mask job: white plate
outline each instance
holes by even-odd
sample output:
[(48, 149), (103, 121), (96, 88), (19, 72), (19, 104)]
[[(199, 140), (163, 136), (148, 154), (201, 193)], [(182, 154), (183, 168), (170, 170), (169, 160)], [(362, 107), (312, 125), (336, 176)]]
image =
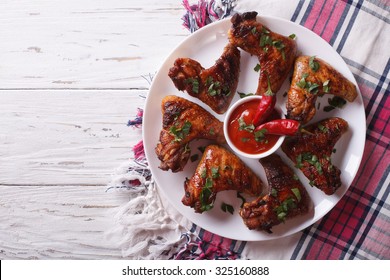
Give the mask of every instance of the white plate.
[[(309, 214), (293, 218), (280, 225), (273, 227), (273, 234), (247, 229), (238, 213), (241, 200), (237, 198), (235, 190), (219, 193), (213, 209), (202, 214), (195, 213), (193, 209), (183, 205), (181, 201), (184, 191), (183, 185), (186, 177), (191, 178), (198, 163), (189, 161), (182, 172), (176, 173), (169, 171), (163, 171), (158, 168), (160, 163), (154, 150), (159, 140), (159, 134), (162, 127), (161, 102), (164, 96), (174, 94), (185, 98), (201, 105), (219, 119), (223, 121), (223, 115), (217, 115), (206, 105), (185, 93), (177, 90), (168, 76), (168, 69), (173, 66), (174, 60), (180, 57), (188, 57), (199, 61), (203, 67), (207, 68), (214, 64), (221, 54), (224, 47), (228, 42), (227, 33), (231, 25), (230, 19), (225, 19), (207, 26), (187, 37), (167, 58), (154, 78), (145, 105), (143, 125), (143, 137), (146, 156), (155, 180), (164, 197), (181, 213), (192, 222), (211, 232), (227, 238), (250, 241), (267, 240), (283, 237), (297, 232), (313, 224), (331, 210), (346, 192), (357, 172), (362, 157), (365, 141), (366, 125), (364, 108), (360, 92), (356, 101), (347, 104), (343, 109), (336, 109), (330, 112), (324, 112), (323, 107), (327, 105), (328, 95), (316, 100), (321, 106), (312, 122), (317, 121), (326, 117), (339, 116), (349, 122), (349, 130), (338, 142), (336, 146), (337, 151), (332, 156), (333, 164), (340, 168), (342, 185), (334, 195), (328, 196), (316, 188), (310, 187), (309, 182), (299, 170), (295, 169), (297, 174), (307, 189), (313, 202), (313, 207)], [(316, 56), (323, 59), (333, 66), (347, 78), (356, 84), (354, 77), (343, 60), (329, 44), (313, 32), (297, 24), (278, 18), (262, 16), (257, 19), (273, 31), (286, 36), (295, 33), (299, 52), (305, 55)], [(241, 69), (238, 87), (239, 92), (253, 92), (257, 89), (258, 73), (253, 70), (258, 62), (256, 57), (252, 57), (241, 50)], [(257, 160), (243, 159), (247, 165), (259, 175), (267, 183), (263, 168)], [(288, 91), (288, 78), (277, 95), (279, 103), (285, 103), (286, 99), (283, 94)], [(219, 206), (223, 202), (233, 205), (235, 210), (233, 215), (223, 212)], [(205, 141), (194, 141), (191, 145), (192, 153), (200, 153), (196, 148), (204, 145)], [(279, 149), (278, 154), (282, 156), (286, 163), (293, 167), (292, 163)], [(233, 103), (240, 98), (236, 93)]]

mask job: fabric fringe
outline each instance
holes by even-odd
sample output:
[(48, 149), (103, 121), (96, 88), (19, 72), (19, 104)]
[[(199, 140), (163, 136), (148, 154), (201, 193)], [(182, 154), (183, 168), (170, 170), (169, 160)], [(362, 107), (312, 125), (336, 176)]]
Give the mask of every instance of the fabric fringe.
[(120, 167), (113, 178), (107, 191), (125, 191), (129, 198), (129, 202), (117, 209), (114, 218), (116, 226), (107, 233), (108, 237), (120, 236), (120, 245), (123, 257), (134, 259), (169, 259), (176, 252), (176, 248), (185, 241), (181, 236), (184, 230), (176, 221), (172, 220), (166, 212), (159, 197), (149, 169), (145, 160), (135, 160)]
[(143, 140), (140, 140), (133, 148), (133, 150), (134, 156), (136, 160), (141, 160), (145, 158), (145, 154)]
[(233, 260), (239, 258), (239, 254), (226, 248), (220, 244), (215, 244), (211, 241), (206, 241), (201, 238), (192, 232), (187, 232), (181, 236), (187, 240), (183, 247), (172, 257), (176, 260), (202, 260), (206, 259), (223, 260)]
[(221, 0), (217, 1), (213, 0), (209, 1), (203, 0), (199, 0), (197, 4), (190, 4), (188, 0), (183, 0), (183, 5), (187, 12), (182, 18), (183, 22), (183, 26), (189, 30), (192, 33), (208, 24), (213, 22), (227, 17), (232, 13), (235, 0)]
[(143, 114), (143, 109), (139, 108), (138, 109), (137, 114), (135, 118), (136, 119), (130, 120), (128, 121), (127, 126), (133, 127), (136, 128), (140, 128), (142, 124)]

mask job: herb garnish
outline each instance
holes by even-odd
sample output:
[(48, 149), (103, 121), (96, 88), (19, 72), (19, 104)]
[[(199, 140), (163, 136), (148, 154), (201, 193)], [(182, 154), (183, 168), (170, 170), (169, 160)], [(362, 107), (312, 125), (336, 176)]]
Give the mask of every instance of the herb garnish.
[(221, 84), (218, 81), (214, 82), (212, 77), (210, 76), (209, 76), (206, 81), (206, 85), (208, 86), (208, 90), (207, 91), (210, 96), (214, 96), (218, 94), (220, 94), (221, 91), (219, 87), (220, 87)]
[(212, 178), (214, 178), (214, 179), (219, 177), (220, 173), (219, 175), (219, 167), (212, 167), (211, 170)]
[(262, 33), (267, 34), (269, 34), (271, 32), (263, 26), (262, 27)]
[(208, 76), (208, 77), (206, 80), (206, 86), (208, 86), (208, 87), (207, 91), (210, 96), (220, 95), (222, 93), (227, 96), (231, 93), (227, 85), (222, 86), (221, 83), (222, 82), (216, 81), (215, 82), (212, 76)]
[(257, 31), (256, 27), (253, 27), (251, 30), (251, 32), (254, 36), (257, 32)]
[(194, 162), (198, 160), (199, 159), (199, 155), (197, 154), (193, 154), (193, 156), (192, 154), (190, 158), (191, 162)]
[(284, 50), (285, 46), (283, 43), (283, 42), (276, 40), (272, 42), (273, 46), (278, 50), (281, 52), (282, 58), (284, 61), (285, 59), (285, 54)]
[(241, 199), (242, 201), (240, 208), (241, 207), (242, 208), (244, 204), (245, 202), (246, 204), (246, 199), (242, 196), (240, 192), (237, 192), (237, 198)]
[(346, 102), (343, 98), (336, 96), (332, 97), (334, 98), (328, 98), (328, 100), (329, 106), (325, 106), (324, 109), (325, 112), (327, 112), (331, 111), (336, 108), (340, 108), (341, 109), (346, 103)]
[(329, 82), (331, 81), (327, 80), (325, 82), (324, 80), (322, 87), (323, 87), (323, 91), (326, 93), (328, 93), (330, 89)]
[(281, 49), (285, 48), (285, 46), (282, 41), (276, 40), (274, 41), (272, 41), (273, 46), (277, 49), (279, 50), (283, 50)]
[(244, 117), (240, 117), (238, 120), (239, 125), (239, 129), (240, 131), (244, 130), (247, 131), (251, 133), (254, 131), (255, 127), (253, 124), (246, 124), (243, 118)]
[(208, 177), (206, 180), (205, 184), (200, 194), (200, 198), (201, 206), (200, 210), (203, 212), (203, 211), (207, 211), (213, 208), (213, 202), (209, 203), (210, 196), (212, 195), (212, 189), (213, 183), (212, 179)]
[(322, 125), (323, 124), (318, 124), (318, 126), (317, 126), (321, 131), (326, 133), (327, 131), (328, 133), (328, 128)]
[(274, 211), (276, 212), (277, 216), (280, 221), (285, 221), (286, 216), (288, 215), (288, 211), (297, 207), (295, 200), (291, 197), (290, 197), (286, 199), (277, 207), (275, 207)]
[(290, 34), (288, 37), (291, 39), (295, 39), (296, 38), (296, 34)]
[(303, 160), (311, 158), (311, 154), (309, 153), (303, 153), (299, 154), (296, 158), (296, 167), (298, 168), (302, 168), (303, 166), (302, 164)]
[(270, 81), (268, 73), (267, 76), (267, 84), (268, 88), (266, 92), (264, 94), (267, 96), (273, 96), (274, 94), (272, 91)]
[[(317, 93), (318, 91), (318, 89), (319, 85), (315, 83), (311, 83), (308, 89), (309, 92), (312, 93)], [(309, 81), (308, 83), (310, 83)]]
[(284, 61), (285, 59), (285, 55), (284, 50), (285, 46), (283, 42), (278, 40), (272, 40), (272, 39), (269, 35), (268, 36), (269, 32), (268, 30), (265, 30), (261, 36), (260, 38), (260, 42), (259, 43), (260, 47), (263, 47), (263, 49), (266, 53), (268, 50), (268, 46), (273, 46), (279, 51), (281, 51), (282, 57)]
[(304, 73), (302, 76), (302, 78), (295, 84), (299, 87), (304, 89), (306, 86), (306, 78), (307, 78), (309, 74), (308, 73)]
[(316, 94), (318, 93), (318, 89), (319, 85), (315, 83), (312, 83), (308, 82), (309, 87), (308, 89), (309, 93)]
[(311, 56), (309, 60), (309, 67), (315, 72), (317, 72), (320, 66), (318, 62), (318, 61), (315, 60), (315, 56)]
[(316, 94), (317, 94), (319, 89), (319, 85), (317, 83), (313, 83), (309, 81), (306, 81), (306, 79), (309, 75), (308, 73), (304, 73), (302, 76), (302, 78), (295, 84), (299, 87), (303, 89), (306, 89), (309, 93)]
[(183, 126), (180, 128), (175, 125), (173, 125), (170, 129), (170, 133), (176, 138), (172, 141), (176, 142), (179, 142), (183, 140), (189, 133), (192, 125), (191, 122), (190, 122), (186, 120)]
[(244, 98), (249, 96), (256, 95), (254, 93), (250, 93), (236, 92), (239, 94), (240, 98)]
[(260, 47), (263, 47), (263, 50), (266, 51), (269, 49), (265, 46), (267, 45), (271, 45), (272, 44), (272, 40), (270, 36), (266, 34), (270, 33), (269, 32), (267, 33), (263, 33), (260, 38)]
[(233, 215), (234, 211), (234, 207), (232, 205), (224, 203), (223, 201), (221, 205), (221, 210), (224, 212), (228, 212)]
[(268, 130), (264, 128), (259, 130), (258, 130), (254, 132), (255, 139), (257, 142), (261, 142), (265, 140), (264, 139), (266, 135), (267, 131)]
[(303, 161), (305, 161), (314, 166), (317, 170), (320, 175), (323, 173), (321, 164), (319, 161), (317, 156), (312, 154), (309, 152), (306, 152), (299, 154), (296, 159), (296, 167), (298, 168), (302, 168), (303, 166)]
[(297, 188), (292, 188), (291, 190), (294, 194), (297, 199), (298, 202), (302, 201), (301, 200), (301, 194), (299, 189)]
[(258, 62), (254, 68), (254, 71), (259, 72), (259, 71), (261, 68), (260, 64)]
[(197, 93), (199, 93), (199, 81), (195, 78), (188, 78), (184, 80), (184, 83), (187, 84), (191, 84), (192, 86), (192, 92)]
[(321, 163), (319, 161), (315, 161), (317, 162), (314, 162), (314, 165), (320, 175), (323, 174)]
[(200, 173), (201, 178), (204, 178), (202, 179), (206, 178), (207, 174), (207, 170), (205, 168), (203, 169), (202, 170)]
[[(241, 117), (238, 119), (239, 129), (240, 131), (244, 130), (250, 133), (253, 133), (256, 142), (267, 143), (268, 143), (268, 140), (266, 139), (265, 138), (267, 131), (265, 128), (255, 131), (255, 127), (253, 123), (252, 124), (248, 124), (244, 121), (243, 117)], [(243, 142), (247, 142), (251, 139), (244, 137), (240, 139)]]

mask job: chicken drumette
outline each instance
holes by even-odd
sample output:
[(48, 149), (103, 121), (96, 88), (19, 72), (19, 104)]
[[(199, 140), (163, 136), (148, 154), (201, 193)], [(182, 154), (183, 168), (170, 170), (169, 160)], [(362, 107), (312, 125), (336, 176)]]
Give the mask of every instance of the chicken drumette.
[(341, 171), (331, 163), (331, 157), (334, 146), (340, 138), (348, 129), (348, 123), (342, 118), (332, 117), (309, 125), (304, 128), (305, 133), (301, 133), (294, 137), (287, 137), (282, 146), (283, 152), (288, 156), (310, 181), (310, 184), (318, 188), (328, 195), (333, 194), (341, 185), (341, 181), (340, 177)]
[(319, 58), (306, 56), (301, 56), (296, 58), (291, 86), (288, 92), (288, 98), (286, 106), (288, 118), (297, 120), (304, 124), (308, 122), (312, 119), (316, 112), (315, 103), (317, 96), (325, 94), (332, 94), (352, 102), (357, 96), (357, 90), (354, 84), (347, 79), (340, 73), (327, 63)]
[(200, 63), (190, 58), (179, 58), (175, 60), (174, 65), (169, 71), (168, 75), (178, 90), (185, 91), (190, 95), (199, 99), (206, 104), (213, 110), (219, 114), (225, 113), (228, 108), (235, 93), (238, 83), (240, 63), (240, 51), (230, 43), (224, 49), (223, 53), (213, 66), (205, 70)]
[(308, 193), (291, 168), (285, 164), (278, 154), (273, 154), (260, 160), (261, 163), (264, 168), (270, 190), (267, 195), (259, 197), (253, 201), (245, 203), (240, 211), (240, 214), (246, 226), (250, 229), (264, 230), (270, 233), (272, 227), (281, 223), (288, 219), (298, 215), (307, 213), (309, 209), (309, 205), (310, 199)]
[(263, 184), (256, 174), (241, 161), (237, 156), (218, 145), (209, 145), (205, 150), (202, 157), (194, 174), (190, 179), (186, 179), (184, 184), (185, 194), (182, 200), (183, 204), (194, 208), (198, 214), (211, 209), (218, 192), (228, 190), (235, 190), (253, 196), (257, 196), (262, 192)]
[(260, 71), (258, 87), (256, 93), (260, 95), (274, 93), (278, 92), (289, 73), (292, 69), (297, 50), (297, 45), (294, 39), (273, 32), (261, 23), (256, 21), (257, 12), (249, 12), (241, 14), (236, 14), (231, 18), (232, 26), (228, 33), (230, 43), (235, 46), (240, 48), (249, 53), (258, 57), (260, 67)]
[(166, 96), (162, 102), (162, 112), (163, 116), (162, 125), (162, 129), (160, 133), (160, 138), (155, 151), (161, 163), (159, 167), (163, 170), (172, 170), (172, 172), (177, 172), (182, 171), (190, 156), (189, 142), (195, 139), (209, 139), (221, 144), (226, 142), (223, 131), (223, 123), (218, 120), (203, 108), (196, 104), (183, 98), (176, 96)]

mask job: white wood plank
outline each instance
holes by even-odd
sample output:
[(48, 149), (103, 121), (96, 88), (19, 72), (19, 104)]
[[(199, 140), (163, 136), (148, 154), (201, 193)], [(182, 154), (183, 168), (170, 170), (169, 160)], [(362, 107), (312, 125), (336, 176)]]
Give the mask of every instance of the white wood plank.
[(144, 95), (146, 91), (132, 90), (95, 90), (91, 91), (43, 90), (33, 91), (0, 91), (0, 185), (104, 185), (108, 183), (111, 175), (117, 167), (133, 155), (131, 149), (142, 137), (140, 129), (133, 129), (126, 126), (127, 121), (135, 116), (137, 109), (143, 107), (144, 99), (139, 96)]
[(59, 88), (144, 88), (149, 85), (141, 76), (155, 72), (172, 49), (190, 33), (182, 27), (181, 17), (184, 12), (180, 1), (165, 0), (135, 1), (112, 0), (108, 1), (84, 0), (56, 0), (48, 1), (42, 0), (26, 1), (1, 0), (0, 5), (0, 89)]
[(108, 237), (107, 232), (114, 227), (114, 216), (119, 205), (129, 200), (125, 192), (105, 192), (106, 188), (101, 186), (0, 186), (1, 193), (0, 200), (0, 259), (121, 259), (120, 240), (115, 240), (116, 237)]
[(113, 227), (116, 207), (128, 201), (127, 193), (105, 192), (107, 185), (115, 169), (132, 156), (131, 147), (141, 139), (141, 131), (132, 129), (126, 126), (128, 119), (133, 118), (137, 108), (143, 106), (144, 100), (138, 95), (145, 95), (150, 83), (142, 75), (153, 74), (171, 50), (190, 33), (181, 26), (181, 17), (184, 11), (179, 0), (154, 0), (150, 1), (124, 0), (51, 0), (1, 0), (0, 5), (0, 246), (0, 259), (116, 259), (121, 257), (120, 240), (105, 240), (105, 232)]

